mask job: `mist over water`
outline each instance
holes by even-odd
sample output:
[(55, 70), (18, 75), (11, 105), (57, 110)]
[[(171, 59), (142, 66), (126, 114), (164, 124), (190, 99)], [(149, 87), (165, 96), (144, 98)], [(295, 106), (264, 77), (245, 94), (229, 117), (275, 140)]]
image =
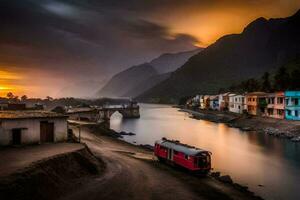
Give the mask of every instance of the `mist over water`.
[(123, 119), (119, 113), (114, 114), (111, 119), (111, 128), (117, 131), (123, 131), (136, 133), (136, 136), (125, 136), (123, 139), (131, 143), (153, 145), (155, 141), (165, 137), (169, 139), (173, 139), (208, 150), (212, 152), (212, 165), (215, 171), (219, 171), (223, 174), (228, 174), (232, 177), (234, 181), (249, 187), (252, 191), (266, 199), (277, 200), (285, 199), (296, 200), (300, 199), (300, 144), (294, 143), (284, 139), (280, 139), (264, 134), (253, 132), (246, 132), (235, 128), (231, 128), (221, 123), (215, 123), (202, 120), (197, 120), (189, 118), (187, 114), (182, 112), (178, 112), (177, 109), (169, 106), (141, 104), (141, 119)]

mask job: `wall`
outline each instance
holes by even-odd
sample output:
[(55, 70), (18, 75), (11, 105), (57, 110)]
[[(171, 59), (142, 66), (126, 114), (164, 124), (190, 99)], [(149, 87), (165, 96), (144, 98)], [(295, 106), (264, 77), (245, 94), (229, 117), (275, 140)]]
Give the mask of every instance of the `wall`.
[(22, 144), (33, 144), (40, 143), (40, 121), (43, 121), (54, 122), (54, 140), (55, 142), (66, 141), (67, 139), (67, 125), (66, 118), (49, 118), (51, 119), (43, 118), (39, 118), (35, 119), (28, 119), (6, 120), (2, 120), (0, 128), (0, 145), (10, 145), (12, 142), (12, 129), (19, 128), (24, 128), (21, 132), (21, 140)]

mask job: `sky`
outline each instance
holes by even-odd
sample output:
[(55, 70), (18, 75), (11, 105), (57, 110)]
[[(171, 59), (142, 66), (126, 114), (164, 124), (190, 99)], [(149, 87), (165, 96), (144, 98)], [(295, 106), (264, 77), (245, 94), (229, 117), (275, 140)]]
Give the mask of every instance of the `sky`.
[(134, 65), (149, 61), (163, 53), (179, 52), (210, 45), (223, 35), (242, 32), (244, 27), (252, 21), (259, 17), (271, 18), (286, 17), (295, 13), (300, 7), (300, 0), (0, 0), (0, 97), (10, 91), (19, 96), (23, 94), (34, 97), (42, 97), (49, 96), (58, 97), (68, 95), (69, 90), (76, 90), (78, 96), (87, 94), (87, 90), (82, 86), (91, 87), (91, 93), (100, 88), (114, 74)]

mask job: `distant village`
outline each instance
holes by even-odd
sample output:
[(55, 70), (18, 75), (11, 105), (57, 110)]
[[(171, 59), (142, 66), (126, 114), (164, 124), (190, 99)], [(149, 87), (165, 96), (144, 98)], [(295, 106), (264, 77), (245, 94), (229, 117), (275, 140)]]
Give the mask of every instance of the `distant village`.
[(300, 120), (300, 91), (282, 91), (278, 92), (269, 93), (261, 92), (253, 92), (242, 94), (237, 94), (229, 92), (221, 94), (215, 95), (197, 95), (191, 98), (186, 101), (186, 106), (189, 108), (194, 108), (198, 109), (209, 110), (228, 111), (233, 113), (254, 115), (279, 119), (294, 120)]

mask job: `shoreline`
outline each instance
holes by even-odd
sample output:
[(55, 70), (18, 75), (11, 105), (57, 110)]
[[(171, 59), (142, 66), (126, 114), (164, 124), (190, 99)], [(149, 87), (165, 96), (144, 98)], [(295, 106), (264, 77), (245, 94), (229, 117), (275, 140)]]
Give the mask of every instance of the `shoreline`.
[(224, 123), (230, 127), (237, 128), (243, 131), (255, 131), (262, 134), (267, 134), (275, 137), (288, 139), (294, 142), (300, 142), (300, 121), (289, 121), (287, 120), (270, 118), (257, 116), (243, 115), (234, 113), (217, 111), (207, 110), (201, 110), (199, 109), (195, 110), (179, 107), (177, 107), (179, 112), (184, 112), (189, 113), (191, 118), (198, 120), (205, 120), (217, 123)]

